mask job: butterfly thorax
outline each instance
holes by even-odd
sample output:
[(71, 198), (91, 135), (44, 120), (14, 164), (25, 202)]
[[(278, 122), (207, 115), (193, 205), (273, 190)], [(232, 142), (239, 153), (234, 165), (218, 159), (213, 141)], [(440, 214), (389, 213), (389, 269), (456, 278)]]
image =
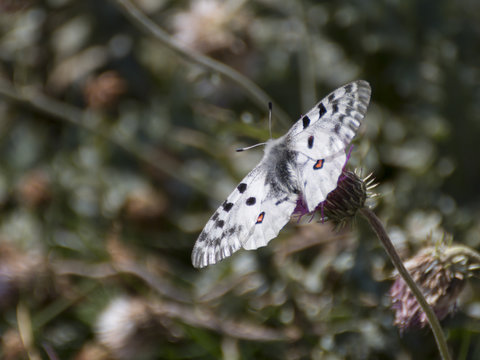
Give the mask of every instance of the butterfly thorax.
[(289, 138), (288, 136), (284, 136), (277, 139), (268, 140), (265, 147), (265, 153), (262, 161), (265, 165), (267, 170), (267, 175), (264, 184), (269, 185), (271, 193), (276, 196), (283, 194), (299, 193), (299, 184), (295, 164), (297, 152), (291, 149)]

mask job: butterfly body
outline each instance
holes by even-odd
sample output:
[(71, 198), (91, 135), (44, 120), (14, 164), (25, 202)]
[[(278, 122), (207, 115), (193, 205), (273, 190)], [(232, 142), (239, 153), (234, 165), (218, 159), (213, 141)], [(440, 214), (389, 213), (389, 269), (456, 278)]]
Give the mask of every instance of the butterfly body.
[(271, 195), (280, 198), (282, 194), (290, 193), (294, 193), (298, 194), (300, 191), (300, 185), (298, 182), (298, 177), (296, 171), (296, 162), (298, 153), (291, 148), (289, 138), (285, 135), (280, 138), (269, 140), (266, 144), (263, 158), (261, 162), (263, 163), (266, 170), (266, 182), (270, 187)]
[(212, 216), (199, 236), (192, 252), (192, 262), (195, 267), (202, 267), (216, 263), (241, 248), (249, 250), (264, 246), (272, 239), (276, 237), (281, 228), (288, 222), (299, 199), (306, 205), (309, 211), (313, 211), (335, 187), (346, 160), (345, 147), (350, 143), (364, 116), (370, 99), (370, 87), (368, 83), (360, 80), (346, 85), (332, 92), (305, 115), (300, 118), (284, 136), (266, 142), (263, 159), (242, 181)]

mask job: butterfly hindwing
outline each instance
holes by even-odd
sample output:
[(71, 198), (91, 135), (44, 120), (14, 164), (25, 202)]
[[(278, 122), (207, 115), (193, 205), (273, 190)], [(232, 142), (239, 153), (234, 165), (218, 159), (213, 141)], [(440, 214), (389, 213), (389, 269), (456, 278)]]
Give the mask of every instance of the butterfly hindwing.
[(244, 249), (251, 250), (267, 245), (269, 241), (276, 237), (281, 229), (287, 224), (290, 219), (292, 213), (296, 206), (297, 195), (284, 193), (283, 197), (276, 197), (270, 192), (271, 195), (266, 197), (261, 204), (252, 232), (243, 245)]
[(262, 161), (258, 166), (251, 171), (240, 183), (225, 201), (212, 216), (201, 233), (194, 247), (192, 254), (192, 262), (195, 267), (203, 267), (217, 262), (229, 256), (242, 247), (249, 250), (264, 246), (272, 239), (276, 237), (281, 228), (288, 222), (296, 204), (296, 197), (285, 193), (283, 197), (277, 198), (278, 194), (271, 191), (270, 186), (267, 181), (264, 165)]
[(302, 186), (303, 201), (307, 206), (308, 211), (310, 212), (314, 211), (321, 202), (325, 200), (330, 192), (336, 188), (338, 179), (342, 172), (342, 169), (346, 161), (346, 157), (345, 152), (340, 152), (334, 155), (315, 160), (303, 154), (299, 154), (298, 159), (298, 171)]

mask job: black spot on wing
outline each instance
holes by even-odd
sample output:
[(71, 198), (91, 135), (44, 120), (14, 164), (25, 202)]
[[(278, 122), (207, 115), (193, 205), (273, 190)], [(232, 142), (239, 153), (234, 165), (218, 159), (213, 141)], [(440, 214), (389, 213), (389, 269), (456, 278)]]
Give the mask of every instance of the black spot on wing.
[(254, 205), (256, 202), (256, 198), (254, 197), (250, 197), (246, 200), (246, 204), (250, 206)]
[(328, 101), (331, 102), (334, 100), (335, 100), (335, 94), (333, 93), (328, 96)]
[(202, 232), (199, 237), (197, 241), (200, 242), (204, 242), (206, 240), (207, 236), (208, 235), (204, 232)]
[(237, 187), (237, 188), (240, 193), (244, 193), (247, 188), (247, 184), (245, 183), (240, 183)]
[(338, 135), (340, 133), (341, 125), (342, 124), (339, 123), (335, 124), (334, 128), (334, 132)]
[(352, 89), (352, 84), (349, 84), (345, 86), (344, 89), (346, 93), (351, 93)]
[(211, 219), (213, 221), (217, 220), (218, 216), (219, 218), (219, 213), (217, 212), (215, 212)]
[(308, 140), (308, 147), (310, 150), (313, 146), (314, 141), (314, 137), (313, 135), (309, 137)]
[(319, 110), (319, 119), (323, 117), (323, 116), (327, 111), (324, 105), (322, 104), (324, 103), (320, 103), (318, 106)]
[(223, 227), (225, 223), (225, 221), (223, 220), (218, 220), (217, 222), (216, 220), (215, 226), (219, 228), (223, 228)]
[(334, 105), (333, 103), (332, 110), (333, 114), (337, 113), (339, 110), (338, 104), (336, 102)]
[(304, 116), (302, 119), (303, 125), (303, 129), (305, 129), (309, 126), (310, 122), (310, 120), (308, 116)]
[(234, 204), (230, 202), (225, 201), (222, 206), (224, 211), (229, 212), (232, 208)]

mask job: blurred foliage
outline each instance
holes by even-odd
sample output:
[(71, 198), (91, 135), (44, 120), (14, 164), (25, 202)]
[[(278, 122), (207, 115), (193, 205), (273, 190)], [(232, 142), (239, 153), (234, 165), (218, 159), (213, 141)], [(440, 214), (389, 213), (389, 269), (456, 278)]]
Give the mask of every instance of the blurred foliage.
[[(129, 19), (116, 1), (30, 0), (0, 0), (0, 255), (1, 357), (5, 359), (164, 359), (196, 358), (213, 359), (436, 359), (439, 355), (429, 328), (398, 333), (388, 297), (392, 267), (371, 230), (362, 219), (338, 234), (327, 224), (289, 224), (269, 246), (254, 252), (242, 251), (215, 266), (199, 271), (191, 267), (190, 254), (194, 241), (212, 212), (261, 157), (261, 149), (237, 154), (233, 149), (268, 139), (267, 108), (256, 105), (236, 83), (173, 52)], [(404, 258), (451, 232), (457, 242), (480, 249), (480, 163), (475, 157), (480, 131), (480, 2), (471, 0), (449, 1), (346, 1), (198, 0), (194, 1), (136, 0), (135, 4), (177, 42), (213, 58), (245, 75), (272, 97), (294, 120), (331, 90), (354, 79), (366, 79), (373, 87), (372, 103), (356, 141), (350, 165), (375, 174), (381, 196), (376, 210)], [(442, 322), (455, 359), (480, 359), (480, 283), (473, 278), (461, 294), (458, 312)], [(290, 125), (274, 121), (274, 134), (283, 134)]]

